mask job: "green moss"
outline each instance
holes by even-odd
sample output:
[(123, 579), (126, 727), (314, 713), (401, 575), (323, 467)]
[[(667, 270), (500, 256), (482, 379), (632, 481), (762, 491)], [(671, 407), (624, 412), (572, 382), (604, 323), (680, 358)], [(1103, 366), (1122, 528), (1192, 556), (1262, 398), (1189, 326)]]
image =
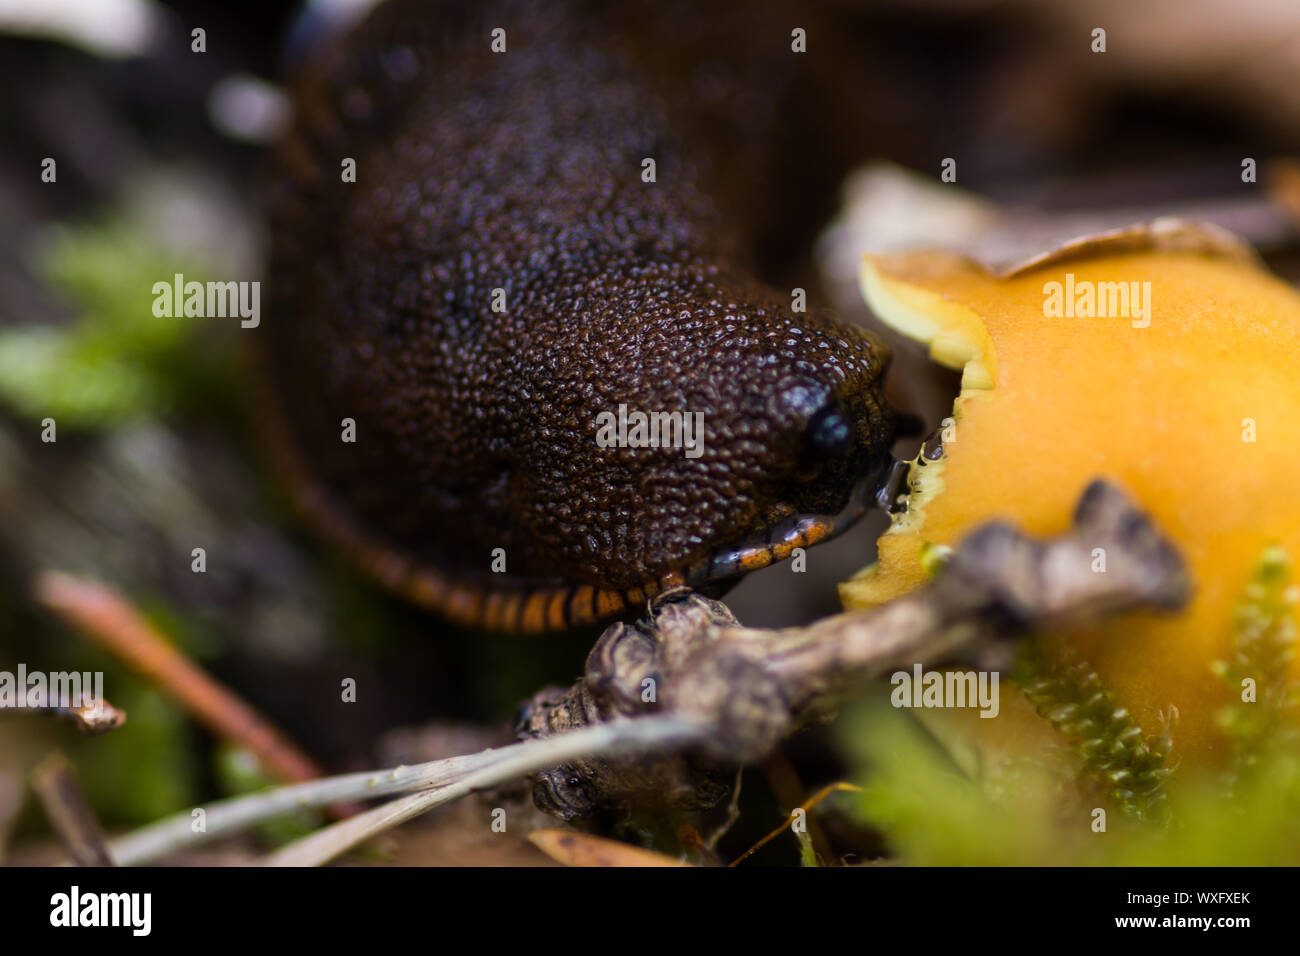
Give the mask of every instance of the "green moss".
[(962, 866), (975, 865), (1025, 865), (1043, 862), (1041, 847), (1063, 843), (1044, 813), (1024, 805), (1047, 787), (1028, 770), (1013, 786), (1002, 786), (991, 780), (977, 780), (966, 777), (925, 732), (910, 712), (893, 708), (882, 693), (846, 713), (844, 721), (850, 753), (861, 772), (857, 780), (863, 791), (849, 798), (863, 821), (882, 830), (896, 858), (907, 864)]
[(919, 559), (921, 567), (926, 576), (930, 578), (936, 577), (941, 570), (945, 567), (951, 557), (953, 549), (949, 546), (936, 544), (926, 540), (921, 547)]
[[(840, 725), (863, 792), (853, 800), (860, 819), (882, 830), (900, 862), (923, 865), (1294, 865), (1300, 862), (1300, 748), (1295, 685), (1287, 676), (1296, 638), (1296, 594), (1286, 557), (1278, 548), (1265, 551), (1242, 597), (1236, 617), (1233, 657), (1215, 667), (1238, 692), (1245, 677), (1254, 680), (1255, 698), (1236, 701), (1219, 716), (1232, 748), (1228, 777), (1168, 766), (1169, 731), (1148, 736), (1080, 658), (1045, 666), (1035, 641), (1027, 641), (1016, 668), (1026, 695), (1061, 734), (1061, 752), (973, 762), (974, 773), (964, 773), (909, 712), (890, 708), (882, 692), (846, 712)], [(1123, 812), (1109, 815), (1105, 829), (1095, 827), (1098, 796)]]
[(1226, 782), (1229, 788), (1236, 788), (1243, 778), (1258, 772), (1261, 757), (1271, 748), (1297, 743), (1297, 691), (1287, 677), (1295, 651), (1296, 636), (1295, 591), (1291, 583), (1291, 569), (1286, 553), (1279, 547), (1270, 547), (1262, 554), (1235, 611), (1235, 648), (1231, 660), (1216, 662), (1214, 669), (1230, 687), (1235, 701), (1218, 713), (1218, 723), (1232, 742), (1233, 757)]
[(147, 416), (163, 416), (181, 405), (185, 397), (213, 381), (213, 352), (188, 348), (197, 320), (153, 315), (153, 283), (169, 279), (176, 271), (201, 272), (193, 263), (183, 268), (137, 229), (118, 223), (94, 226), (62, 227), (38, 248), (38, 270), (50, 287), (73, 307), (76, 318), (70, 325), (28, 324), (0, 329), (0, 401), (14, 413), (38, 421), (52, 416), (59, 425), (79, 429), (105, 427)]
[(1013, 678), (1040, 715), (1049, 721), (1072, 745), (1079, 757), (1084, 778), (1123, 812), (1137, 820), (1166, 822), (1168, 817), (1163, 781), (1171, 773), (1167, 765), (1172, 742), (1169, 725), (1159, 735), (1148, 738), (1126, 708), (1122, 707), (1086, 661), (1066, 645), (1062, 645), (1049, 665), (1036, 638), (1023, 640)]

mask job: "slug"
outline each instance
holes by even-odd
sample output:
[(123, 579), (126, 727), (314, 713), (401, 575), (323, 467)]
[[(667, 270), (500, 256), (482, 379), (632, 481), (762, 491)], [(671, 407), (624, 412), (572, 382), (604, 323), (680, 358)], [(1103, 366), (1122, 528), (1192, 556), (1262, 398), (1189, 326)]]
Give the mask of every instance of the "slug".
[[(293, 127), (278, 152), (272, 183), (270, 310), (257, 335), (269, 396), (260, 413), (282, 467), (309, 517), (382, 583), (463, 626), (526, 632), (564, 629), (623, 616), (666, 587), (685, 585), (716, 595), (737, 578), (836, 534), (861, 513), (889, 460), (895, 420), (881, 396), (888, 351), (873, 335), (794, 308), (791, 292), (764, 285), (755, 263), (792, 237), (771, 234), (773, 192), (819, 162), (816, 143), (794, 141), (804, 65), (791, 50), (791, 20), (767, 15), (764, 2), (720, 20), (685, 3), (640, 6), (564, 0), (552, 4), (390, 1), (312, 61), (295, 83)], [(619, 410), (679, 414), (703, 427), (698, 448), (601, 443), (598, 432)]]

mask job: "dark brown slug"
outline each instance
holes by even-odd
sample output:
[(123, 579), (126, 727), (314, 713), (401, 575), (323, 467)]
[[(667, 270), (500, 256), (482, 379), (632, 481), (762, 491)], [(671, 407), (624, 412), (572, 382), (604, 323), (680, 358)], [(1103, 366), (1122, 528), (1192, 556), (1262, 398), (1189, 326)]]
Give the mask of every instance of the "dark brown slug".
[[(887, 349), (871, 335), (792, 308), (792, 296), (757, 281), (755, 261), (791, 238), (771, 235), (773, 193), (798, 187), (803, 165), (820, 172), (817, 141), (795, 142), (810, 91), (806, 65), (790, 47), (794, 20), (746, 3), (727, 17), (676, 4), (391, 2), (315, 59), (294, 88), (295, 122), (278, 158), (272, 209), (272, 307), (258, 334), (271, 394), (264, 421), (306, 512), (382, 582), (458, 623), (496, 629), (540, 632), (606, 620), (632, 610), (666, 586), (684, 583), (717, 594), (731, 579), (833, 535), (860, 513), (867, 481), (884, 467), (895, 426), (880, 394)], [(697, 458), (682, 447), (602, 447), (597, 434), (621, 406), (628, 413), (681, 413), (704, 427)], [(340, 175), (346, 159), (355, 160), (355, 183)], [(355, 421), (355, 441), (344, 441), (344, 419)]]

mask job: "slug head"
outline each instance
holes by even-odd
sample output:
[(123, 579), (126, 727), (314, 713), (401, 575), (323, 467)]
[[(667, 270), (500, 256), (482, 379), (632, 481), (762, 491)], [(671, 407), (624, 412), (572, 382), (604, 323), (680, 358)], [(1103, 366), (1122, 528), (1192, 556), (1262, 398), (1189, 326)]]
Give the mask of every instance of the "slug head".
[[(660, 294), (647, 297), (644, 274), (635, 288), (606, 287), (596, 314), (558, 326), (551, 360), (531, 385), (536, 398), (517, 461), (537, 463), (516, 474), (514, 501), (530, 503), (518, 517), (547, 548), (542, 565), (580, 567), (586, 582), (602, 587), (628, 587), (677, 577), (700, 588), (787, 557), (792, 547), (813, 544), (843, 530), (858, 514), (841, 515), (885, 467), (894, 437), (894, 418), (882, 398), (882, 378), (889, 359), (887, 347), (872, 335), (814, 314), (797, 314), (761, 286), (719, 282), (715, 275), (685, 278), (670, 271), (652, 285)], [(655, 412), (674, 429), (660, 428), (660, 447), (653, 447)], [(637, 301), (617, 301), (626, 293)]]

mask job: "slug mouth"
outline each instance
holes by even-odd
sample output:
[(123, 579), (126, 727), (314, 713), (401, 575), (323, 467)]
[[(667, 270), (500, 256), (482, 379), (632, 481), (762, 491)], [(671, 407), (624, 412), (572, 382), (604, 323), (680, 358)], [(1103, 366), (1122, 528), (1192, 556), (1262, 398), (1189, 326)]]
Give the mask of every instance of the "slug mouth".
[(872, 505), (890, 512), (907, 477), (909, 463), (889, 456), (884, 465), (858, 480), (852, 488), (845, 506), (834, 514), (794, 514), (783, 518), (765, 530), (736, 543), (718, 548), (683, 574), (671, 576), (662, 583), (684, 584), (693, 589), (708, 592), (751, 572), (788, 559), (796, 549), (809, 547), (835, 538), (854, 525)]

